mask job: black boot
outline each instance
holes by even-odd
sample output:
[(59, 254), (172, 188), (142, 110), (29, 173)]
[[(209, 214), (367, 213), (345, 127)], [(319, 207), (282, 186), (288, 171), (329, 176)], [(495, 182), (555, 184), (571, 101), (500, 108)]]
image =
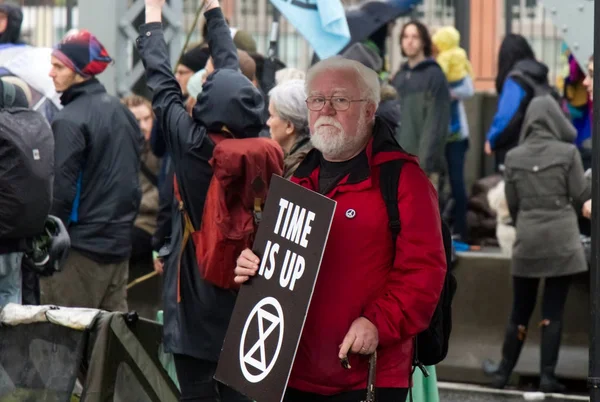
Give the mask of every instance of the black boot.
[(507, 328), (504, 342), (502, 350), (502, 359), (500, 363), (496, 364), (490, 360), (485, 360), (483, 364), (483, 369), (484, 373), (492, 378), (491, 387), (501, 389), (505, 387), (517, 362), (524, 342), (526, 337), (527, 330), (525, 326), (520, 326), (510, 322)]
[(541, 323), (542, 329), (542, 335), (540, 347), (541, 351), (540, 384), (540, 391), (547, 393), (562, 393), (566, 392), (566, 387), (562, 384), (558, 382), (555, 376), (555, 370), (558, 360), (562, 331), (562, 323), (559, 321), (552, 321), (546, 320)]

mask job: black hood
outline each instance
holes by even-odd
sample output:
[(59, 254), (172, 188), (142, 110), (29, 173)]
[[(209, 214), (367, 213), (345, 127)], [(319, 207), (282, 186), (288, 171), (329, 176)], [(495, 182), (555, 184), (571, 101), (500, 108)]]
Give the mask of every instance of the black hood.
[(7, 28), (4, 33), (0, 34), (0, 44), (12, 43), (14, 44), (20, 42), (19, 40), (21, 31), (21, 27), (23, 20), (23, 14), (20, 8), (16, 6), (9, 4), (0, 4), (0, 12), (7, 14), (8, 18)]
[(193, 110), (193, 118), (205, 126), (209, 132), (220, 132), (225, 125), (236, 138), (257, 137), (264, 126), (264, 100), (259, 90), (244, 76), (238, 71), (227, 69), (221, 69), (211, 74), (203, 86), (203, 92), (198, 96), (198, 100)]
[(537, 82), (542, 83), (548, 83), (548, 74), (549, 70), (547, 66), (539, 62), (534, 59), (526, 59), (522, 60), (515, 64), (513, 71), (519, 71), (525, 74), (530, 77)]

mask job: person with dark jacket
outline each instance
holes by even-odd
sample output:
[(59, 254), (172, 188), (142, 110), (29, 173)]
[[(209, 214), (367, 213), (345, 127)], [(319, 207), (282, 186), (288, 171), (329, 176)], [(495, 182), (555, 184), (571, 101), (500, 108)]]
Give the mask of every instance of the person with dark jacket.
[[(8, 303), (22, 304), (22, 271), (21, 269), (24, 249), (22, 248), (20, 239), (12, 239), (0, 238), (0, 310)], [(11, 108), (16, 107), (25, 108), (29, 107), (25, 93), (19, 86), (0, 79), (0, 109)], [(5, 96), (5, 93), (9, 92), (15, 95)], [(8, 99), (10, 103), (6, 103)]]
[(502, 360), (497, 366), (487, 361), (483, 369), (493, 377), (492, 386), (499, 388), (504, 387), (518, 359), (527, 334), (528, 324), (535, 307), (540, 279), (545, 280), (542, 310), (542, 319), (538, 325), (541, 329), (540, 391), (550, 393), (563, 393), (566, 388), (555, 379), (555, 370), (558, 360), (562, 329), (563, 313), (569, 287), (574, 274), (587, 271), (588, 267), (580, 238), (577, 217), (584, 202), (590, 197), (591, 189), (585, 177), (581, 157), (574, 143), (577, 133), (576, 129), (564, 115), (556, 100), (550, 95), (535, 97), (528, 107), (517, 147), (508, 152), (505, 162), (505, 193), (511, 217), (516, 226), (516, 240), (513, 247), (512, 267), (514, 301), (502, 351)]
[[(375, 394), (378, 402), (405, 402), (411, 383), (414, 337), (428, 326), (438, 301), (445, 277), (446, 266), (437, 193), (414, 157), (404, 152), (394, 140), (393, 131), (376, 113), (380, 98), (380, 84), (376, 73), (358, 62), (335, 56), (318, 63), (309, 70), (307, 78), (307, 103), (312, 142), (314, 147), (294, 173), (293, 182), (336, 201), (337, 205), (314, 291), (285, 395), (284, 402), (327, 401), (357, 402), (363, 399), (367, 384), (369, 356), (377, 351)], [(378, 180), (382, 164), (393, 160), (404, 160), (398, 184), (398, 205), (402, 229), (394, 245), (388, 225), (388, 215)], [(243, 283), (256, 274), (260, 260), (248, 248), (237, 258), (236, 282)], [(352, 370), (345, 370), (339, 362), (346, 357)]]
[(5, 44), (21, 44), (21, 28), (23, 20), (23, 12), (19, 7), (9, 4), (0, 4), (0, 45)]
[(72, 247), (63, 271), (41, 281), (42, 303), (76, 307), (99, 308), (116, 311), (127, 311), (126, 287), (128, 276), (128, 262), (132, 249), (131, 233), (140, 204), (141, 194), (139, 179), (140, 157), (143, 138), (135, 117), (116, 97), (108, 95), (105, 88), (94, 76), (104, 71), (111, 59), (105, 49), (92, 34), (84, 29), (66, 36), (57, 46), (52, 54), (50, 75), (64, 107), (57, 115), (52, 124), (55, 140), (55, 175), (52, 214), (60, 218), (68, 227)]
[(188, 216), (194, 228), (200, 228), (208, 190), (213, 172), (210, 163), (215, 145), (208, 133), (228, 137), (227, 130), (236, 138), (257, 137), (264, 124), (263, 115), (264, 101), (258, 89), (241, 73), (237, 53), (218, 1), (209, 0), (205, 14), (208, 27), (208, 40), (215, 71), (208, 76), (191, 116), (185, 110), (182, 95), (169, 63), (169, 56), (161, 23), (162, 8), (166, 0), (145, 0), (146, 12), (146, 23), (140, 27), (140, 35), (137, 40), (137, 47), (146, 70), (147, 83), (153, 94), (153, 105), (175, 172), (175, 190), (181, 202), (174, 206), (172, 218), (171, 255), (165, 256), (163, 301), (164, 307), (164, 343), (166, 352), (173, 353), (183, 401), (248, 401), (242, 395), (213, 379), (220, 353), (236, 299), (236, 292), (219, 288), (204, 280), (198, 268), (193, 241), (184, 235), (184, 216)]
[(487, 140), (485, 146), (485, 151), (487, 155), (495, 154), (495, 161), (497, 170), (503, 164), (507, 152), (519, 143), (519, 135), (527, 107), (534, 95), (535, 90), (534, 86), (539, 87), (549, 88), (548, 79), (548, 67), (535, 59), (534, 53), (527, 41), (522, 35), (510, 34), (504, 38), (499, 51), (498, 60), (498, 73), (496, 79), (496, 90), (499, 97), (497, 110), (487, 135)]
[(449, 133), (451, 100), (448, 83), (442, 69), (432, 57), (432, 41), (426, 26), (418, 21), (411, 21), (403, 26), (400, 36), (402, 55), (409, 59), (401, 67), (392, 80), (392, 84), (396, 89), (400, 97), (401, 122), (396, 133), (396, 138), (398, 142), (406, 151), (419, 157), (420, 164), (434, 185), (438, 189), (440, 176), (445, 170), (445, 162), (444, 157), (446, 142)]

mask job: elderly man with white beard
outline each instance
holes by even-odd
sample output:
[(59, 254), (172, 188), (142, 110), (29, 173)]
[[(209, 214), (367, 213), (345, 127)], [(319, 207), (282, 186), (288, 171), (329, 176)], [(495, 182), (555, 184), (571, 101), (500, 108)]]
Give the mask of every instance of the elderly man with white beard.
[[(376, 400), (381, 402), (404, 401), (410, 384), (414, 337), (428, 327), (442, 288), (446, 267), (437, 194), (415, 157), (404, 152), (393, 138), (393, 130), (375, 115), (380, 99), (380, 85), (376, 73), (355, 61), (334, 57), (320, 62), (309, 70), (306, 81), (307, 102), (313, 149), (293, 175), (292, 181), (335, 200), (337, 205), (323, 259), (285, 397), (285, 402), (320, 401), (357, 402), (364, 399), (368, 372), (369, 356), (377, 350)], [(401, 229), (394, 245), (386, 204), (380, 188), (380, 172), (383, 165), (396, 160), (404, 161), (397, 187), (397, 207), (400, 215)], [(238, 259), (235, 270), (237, 283), (243, 283), (256, 274), (260, 260), (249, 250), (245, 250)], [(350, 369), (343, 368), (339, 360), (349, 359)]]

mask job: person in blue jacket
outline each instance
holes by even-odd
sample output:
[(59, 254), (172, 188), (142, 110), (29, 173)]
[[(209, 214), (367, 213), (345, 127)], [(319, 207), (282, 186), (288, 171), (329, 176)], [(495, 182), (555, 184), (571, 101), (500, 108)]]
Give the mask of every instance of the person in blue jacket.
[(501, 45), (498, 58), (498, 71), (496, 79), (496, 89), (499, 96), (498, 107), (487, 136), (484, 152), (488, 155), (495, 154), (496, 171), (503, 165), (506, 153), (517, 145), (522, 124), (526, 110), (537, 89), (542, 88), (549, 89), (548, 78), (548, 67), (535, 59), (534, 53), (528, 42), (523, 36), (515, 34), (508, 34), (504, 39)]

